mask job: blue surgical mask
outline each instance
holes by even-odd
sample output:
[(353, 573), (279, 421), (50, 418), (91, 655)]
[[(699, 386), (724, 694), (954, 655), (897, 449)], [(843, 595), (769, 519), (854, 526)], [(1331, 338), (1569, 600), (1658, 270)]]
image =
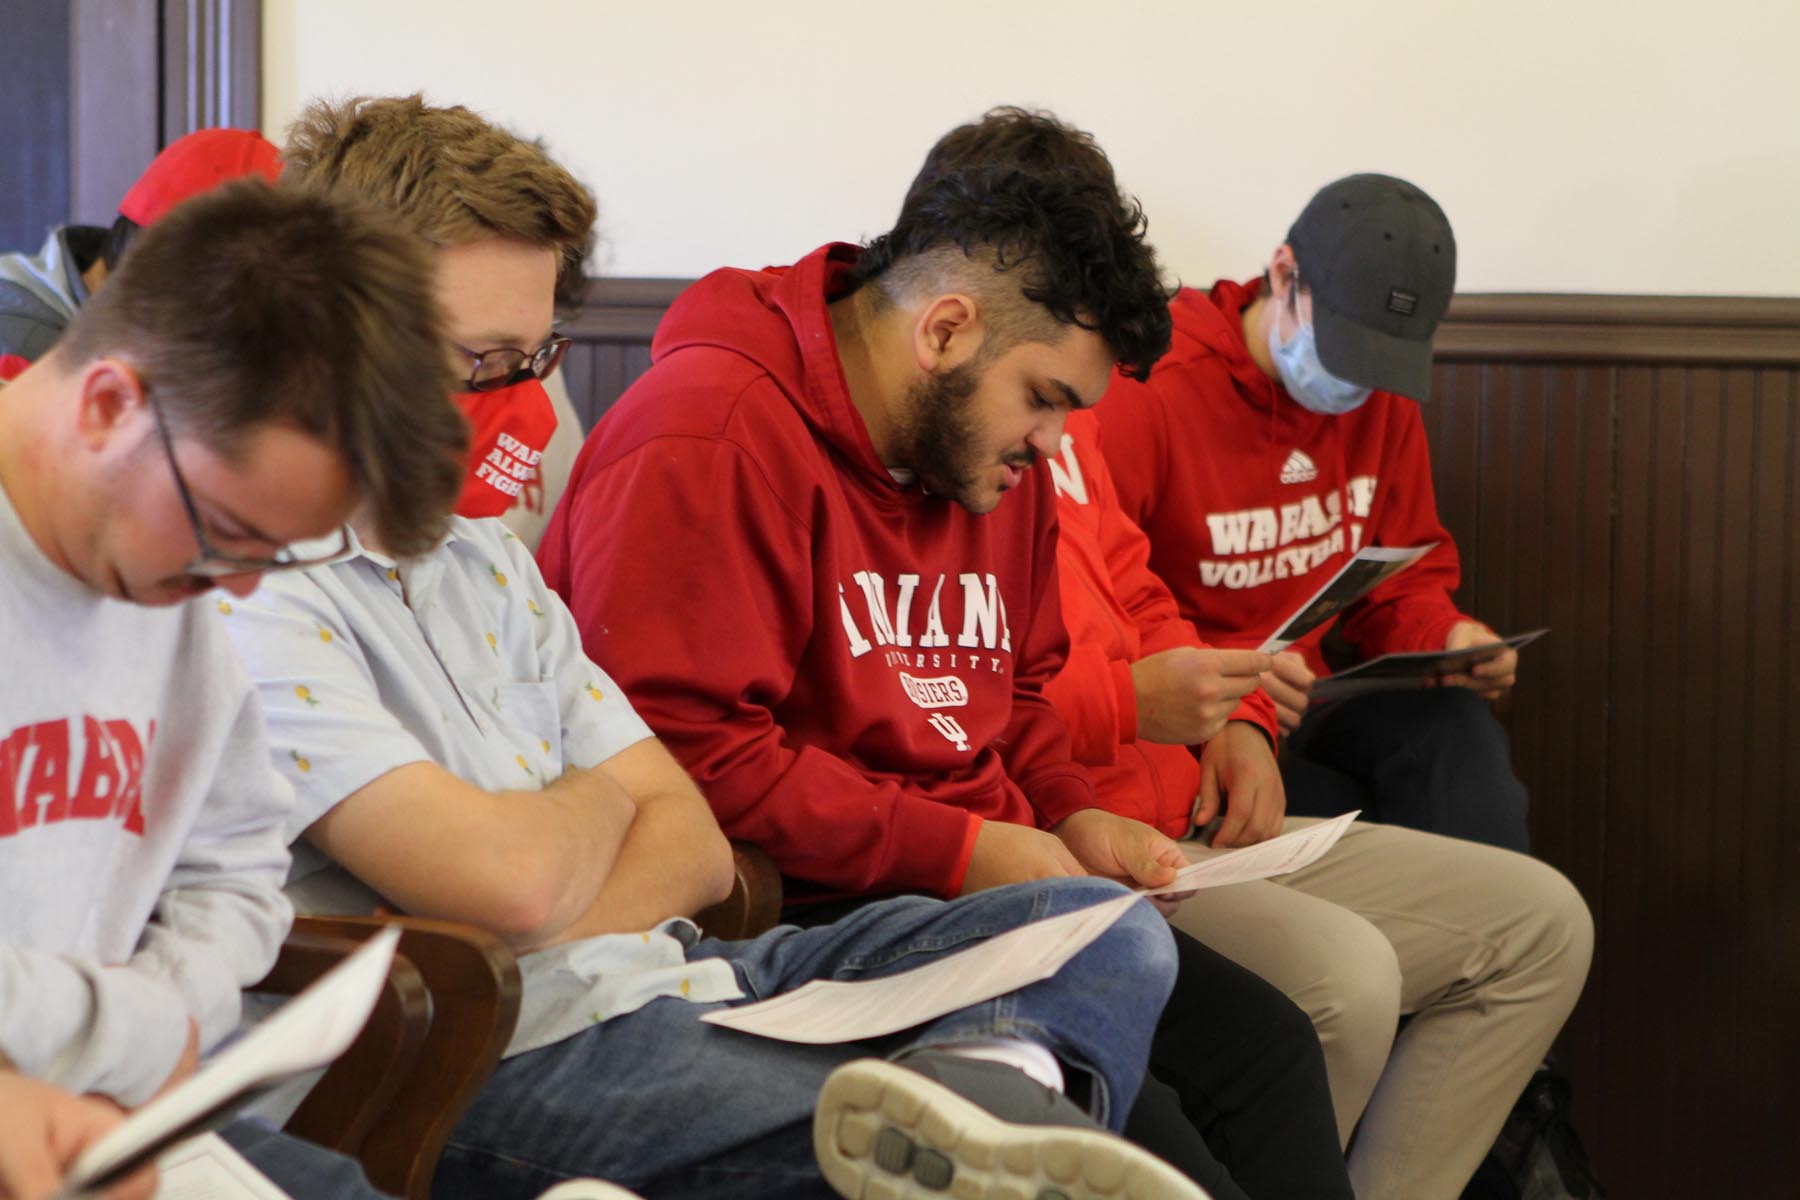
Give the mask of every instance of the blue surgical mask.
[(1285, 344), (1281, 341), (1279, 315), (1270, 321), (1269, 349), (1285, 388), (1296, 402), (1310, 411), (1324, 415), (1343, 415), (1361, 406), (1371, 394), (1371, 389), (1338, 378), (1328, 372), (1318, 357), (1314, 329), (1310, 323), (1302, 323), (1297, 334)]

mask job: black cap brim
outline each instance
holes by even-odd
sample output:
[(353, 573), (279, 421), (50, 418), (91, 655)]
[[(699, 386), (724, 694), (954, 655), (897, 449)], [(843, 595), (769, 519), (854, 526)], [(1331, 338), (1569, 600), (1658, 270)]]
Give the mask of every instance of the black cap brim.
[(1393, 336), (1344, 319), (1319, 303), (1314, 296), (1312, 318), (1320, 361), (1330, 374), (1359, 385), (1423, 401), (1428, 398), (1433, 356), (1431, 342)]

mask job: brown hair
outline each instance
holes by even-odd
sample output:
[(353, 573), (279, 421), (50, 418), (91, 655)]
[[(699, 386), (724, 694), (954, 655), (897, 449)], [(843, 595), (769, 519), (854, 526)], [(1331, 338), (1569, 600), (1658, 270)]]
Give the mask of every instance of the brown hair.
[(537, 144), (517, 137), (463, 106), (433, 107), (416, 95), (385, 98), (358, 97), (338, 102), (314, 101), (288, 129), (283, 180), (340, 192), (395, 214), (406, 225), (435, 245), (455, 245), (497, 235), (558, 252), (558, 301), (579, 302), (583, 263), (591, 246), (596, 213), (595, 197)]
[(106, 356), (128, 363), (155, 393), (173, 428), (232, 458), (250, 433), (269, 423), (285, 423), (335, 445), (344, 456), (384, 548), (397, 555), (416, 554), (436, 544), (461, 487), (468, 448), (468, 427), (453, 402), (429, 250), (382, 215), (311, 193), (245, 180), (188, 201), (140, 236), (114, 276), (79, 311), (57, 350), (65, 371)]

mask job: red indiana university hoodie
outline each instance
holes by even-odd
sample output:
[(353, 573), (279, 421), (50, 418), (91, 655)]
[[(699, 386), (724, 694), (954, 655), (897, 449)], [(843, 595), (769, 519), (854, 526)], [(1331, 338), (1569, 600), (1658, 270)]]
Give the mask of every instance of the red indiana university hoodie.
[(1096, 802), (1089, 776), (1073, 761), (1067, 730), (1042, 693), (1067, 647), (1057, 596), (1055, 501), (1047, 471), (1034, 470), (985, 517), (896, 482), (878, 458), (840, 368), (826, 302), (846, 292), (858, 249), (832, 244), (785, 269), (714, 271), (673, 304), (653, 340), (653, 366), (604, 417), (586, 443), (538, 555), (546, 577), (573, 609), (588, 655), (611, 675), (700, 786), (729, 836), (758, 843), (787, 876), (816, 886), (795, 899), (911, 889), (949, 896), (959, 891), (981, 819), (1047, 826)]

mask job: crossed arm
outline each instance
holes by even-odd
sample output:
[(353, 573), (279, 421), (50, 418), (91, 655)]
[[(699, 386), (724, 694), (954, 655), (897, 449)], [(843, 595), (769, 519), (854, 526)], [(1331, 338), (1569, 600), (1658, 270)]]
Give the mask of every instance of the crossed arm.
[(605, 932), (645, 929), (670, 916), (687, 916), (722, 898), (731, 885), (730, 850), (695, 786), (657, 741), (645, 738), (592, 768), (572, 769), (540, 790), (488, 792), (425, 760), (394, 768), (346, 798), (306, 830), (308, 840), (404, 912), (476, 923), (524, 950)]

